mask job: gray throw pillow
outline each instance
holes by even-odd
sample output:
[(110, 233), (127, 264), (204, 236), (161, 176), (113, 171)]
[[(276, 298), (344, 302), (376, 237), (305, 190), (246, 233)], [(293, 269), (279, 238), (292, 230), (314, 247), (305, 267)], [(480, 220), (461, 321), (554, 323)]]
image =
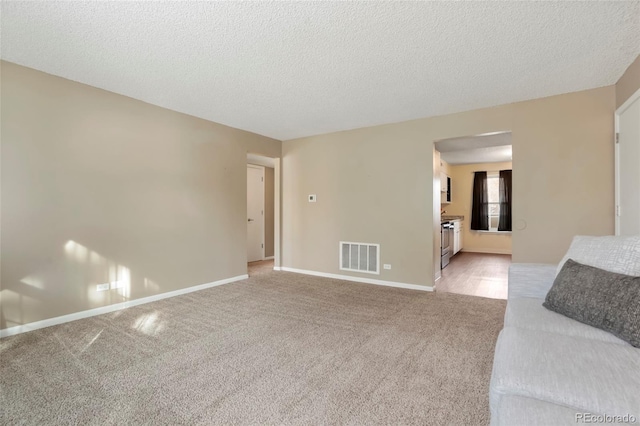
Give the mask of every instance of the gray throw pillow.
[(640, 347), (640, 277), (619, 274), (582, 264), (570, 259), (565, 263), (549, 291), (543, 304), (545, 308), (594, 327), (607, 331), (636, 347)]

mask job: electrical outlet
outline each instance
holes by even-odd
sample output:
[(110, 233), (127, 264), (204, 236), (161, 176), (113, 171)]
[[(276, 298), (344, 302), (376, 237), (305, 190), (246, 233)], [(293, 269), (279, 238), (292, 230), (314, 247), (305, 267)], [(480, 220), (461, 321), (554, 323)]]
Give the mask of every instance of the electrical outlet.
[(110, 283), (105, 283), (103, 284), (98, 284), (97, 287), (96, 291), (100, 292), (102, 291), (106, 291), (110, 289)]
[(391, 265), (389, 264), (384, 264), (383, 267), (386, 270), (391, 270)]
[(311, 194), (309, 195), (308, 196), (308, 200), (310, 203), (315, 202), (316, 202), (317, 198), (316, 199), (316, 194)]

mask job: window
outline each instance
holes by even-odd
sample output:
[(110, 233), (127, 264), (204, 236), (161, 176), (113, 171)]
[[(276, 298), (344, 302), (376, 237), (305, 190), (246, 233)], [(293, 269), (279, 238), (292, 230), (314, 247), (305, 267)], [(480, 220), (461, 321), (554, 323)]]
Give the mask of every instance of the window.
[(500, 216), (500, 183), (499, 174), (496, 172), (487, 172), (487, 184), (489, 220), (489, 231), (498, 231)]
[(472, 230), (497, 232), (510, 232), (512, 229), (512, 209), (511, 205), (512, 191), (512, 170), (502, 170), (499, 172), (494, 172), (478, 171), (474, 173), (472, 196), (471, 227)]

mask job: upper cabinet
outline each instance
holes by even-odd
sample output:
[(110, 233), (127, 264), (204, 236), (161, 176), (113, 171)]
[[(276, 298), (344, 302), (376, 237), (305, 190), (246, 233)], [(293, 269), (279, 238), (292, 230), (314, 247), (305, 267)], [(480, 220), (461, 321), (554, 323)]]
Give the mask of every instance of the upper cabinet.
[(447, 204), (451, 202), (451, 178), (443, 172), (440, 173), (441, 201), (442, 204)]

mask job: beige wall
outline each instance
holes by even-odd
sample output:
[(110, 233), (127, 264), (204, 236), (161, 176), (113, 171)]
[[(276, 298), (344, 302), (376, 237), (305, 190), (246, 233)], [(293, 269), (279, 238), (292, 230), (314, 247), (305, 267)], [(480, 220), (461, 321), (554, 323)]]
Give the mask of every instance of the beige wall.
[(640, 54), (631, 65), (627, 69), (615, 85), (616, 89), (616, 108), (620, 107), (631, 95), (640, 89)]
[[(343, 240), (381, 244), (381, 263), (391, 263), (392, 270), (382, 270), (377, 279), (424, 285), (432, 285), (439, 233), (436, 216), (440, 207), (434, 192), (434, 170), (439, 163), (434, 160), (433, 140), (512, 130), (514, 177), (514, 231), (512, 237), (513, 260), (517, 262), (557, 262), (565, 252), (573, 236), (577, 234), (605, 235), (613, 233), (613, 114), (615, 107), (615, 87), (610, 86), (596, 89), (467, 112), (285, 141), (283, 148), (283, 266), (330, 273), (339, 273), (372, 278), (367, 274), (347, 273), (338, 269), (338, 241)], [(306, 195), (317, 193), (317, 203), (307, 203)]]
[(478, 171), (495, 171), (512, 169), (512, 162), (503, 162), (501, 163), (485, 163), (479, 164), (457, 165), (450, 166), (450, 175), (452, 179), (452, 202), (446, 206), (447, 215), (460, 215), (464, 216), (463, 227), (463, 250), (473, 252), (512, 254), (512, 238), (511, 233), (488, 233), (473, 231), (470, 229), (472, 204), (473, 172)]
[[(248, 151), (272, 157), (280, 157), (281, 142), (157, 107), (129, 98), (2, 61), (1, 65), (2, 221), (2, 260), (0, 329), (245, 274), (246, 270), (246, 155)], [(126, 282), (126, 288), (97, 293), (96, 284), (117, 279)]]
[(269, 167), (265, 167), (265, 256), (268, 257), (274, 256), (274, 169)]
[[(1, 66), (2, 215), (0, 305), (0, 328), (12, 326), (244, 274), (246, 269), (246, 152), (279, 158), (281, 142), (136, 101), (132, 99), (4, 62)], [(574, 234), (604, 235), (613, 232), (613, 118), (619, 85), (474, 111), (292, 140), (282, 144), (283, 266), (343, 274), (337, 267), (338, 240), (381, 243), (381, 262), (393, 265), (374, 278), (431, 286), (439, 248), (439, 198), (437, 178), (439, 160), (432, 141), (504, 130), (513, 130), (514, 174), (513, 261), (558, 262)], [(117, 278), (129, 282), (128, 288), (95, 293), (95, 284)], [(306, 195), (317, 193), (318, 203), (307, 203)]]

